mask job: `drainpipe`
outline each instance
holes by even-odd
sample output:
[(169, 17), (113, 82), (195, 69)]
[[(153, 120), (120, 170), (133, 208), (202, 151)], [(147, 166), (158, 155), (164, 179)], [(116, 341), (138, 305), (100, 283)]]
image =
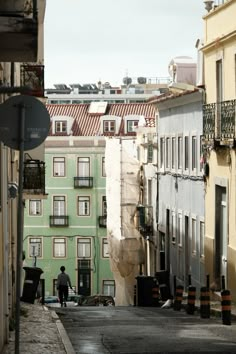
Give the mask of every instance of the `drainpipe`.
[(150, 246), (149, 235), (146, 240), (147, 248), (147, 276), (150, 276)]
[(1, 202), (2, 206), (2, 220), (4, 220), (3, 225), (3, 236), (4, 258), (4, 268), (3, 277), (4, 289), (3, 306), (5, 314), (6, 319), (5, 326), (5, 338), (9, 338), (9, 268), (8, 264), (9, 254), (9, 244), (8, 215), (8, 185), (7, 174), (4, 172), (8, 170), (7, 161), (7, 154), (8, 150), (2, 143), (1, 154), (1, 161), (2, 173), (1, 184), (2, 198)]

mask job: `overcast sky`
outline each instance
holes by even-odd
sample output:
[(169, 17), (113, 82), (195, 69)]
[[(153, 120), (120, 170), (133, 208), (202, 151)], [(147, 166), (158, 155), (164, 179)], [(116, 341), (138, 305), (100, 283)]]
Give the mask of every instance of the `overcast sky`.
[(203, 0), (48, 0), (46, 5), (45, 24), (45, 88), (53, 87), (55, 83), (64, 83), (68, 85), (74, 83), (97, 83), (100, 79), (103, 83), (107, 81), (114, 85), (120, 85), (124, 76), (135, 77), (163, 77), (168, 76), (168, 67), (170, 60), (177, 56), (190, 56), (196, 59), (196, 50), (195, 46), (197, 39), (202, 37), (203, 29), (202, 16), (206, 13)]

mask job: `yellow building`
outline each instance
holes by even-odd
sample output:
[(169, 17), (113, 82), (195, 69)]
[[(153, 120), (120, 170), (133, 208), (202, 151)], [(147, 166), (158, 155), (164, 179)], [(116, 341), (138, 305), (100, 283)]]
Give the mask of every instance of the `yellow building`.
[(216, 291), (222, 289), (225, 282), (225, 288), (231, 290), (232, 298), (236, 301), (236, 190), (236, 180), (235, 176), (236, 158), (235, 144), (236, 132), (235, 128), (236, 88), (236, 24), (235, 20), (236, 8), (236, 0), (227, 0), (216, 6), (212, 6), (212, 1), (204, 1), (209, 4), (208, 13), (204, 17), (204, 43), (202, 49), (204, 61), (204, 81), (206, 92), (206, 100), (203, 110), (203, 122), (204, 146), (203, 159), (205, 164), (205, 254), (206, 274), (210, 274), (210, 283)]
[[(46, 0), (10, 0), (6, 1), (0, 1), (0, 104), (2, 104), (13, 95), (20, 94), (27, 94), (40, 97), (44, 96), (43, 77), (44, 73), (43, 58), (43, 28)], [(4, 345), (8, 342), (9, 336), (9, 329), (14, 328), (14, 324), (16, 297), (16, 284), (17, 266), (17, 239), (20, 235), (17, 231), (17, 210), (18, 204), (17, 199), (19, 160), (19, 152), (8, 147), (0, 140), (0, 352), (2, 352)]]

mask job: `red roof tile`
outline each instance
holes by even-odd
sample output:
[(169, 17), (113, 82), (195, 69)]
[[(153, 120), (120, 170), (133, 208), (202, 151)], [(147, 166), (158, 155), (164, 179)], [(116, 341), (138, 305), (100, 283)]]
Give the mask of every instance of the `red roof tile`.
[[(100, 130), (100, 123), (101, 115), (94, 114), (88, 113), (90, 104), (47, 104), (46, 107), (49, 113), (51, 118), (55, 116), (68, 116), (74, 118), (74, 122), (72, 126), (72, 134), (75, 136), (95, 136), (99, 134)], [(105, 115), (112, 115), (121, 117), (123, 121), (124, 116), (129, 115), (137, 115), (144, 116), (146, 121), (146, 126), (151, 127), (155, 127), (155, 108), (153, 104), (145, 103), (120, 103), (118, 104), (108, 104)], [(122, 121), (121, 123), (120, 135), (124, 135), (123, 133), (124, 125)], [(52, 134), (51, 130), (49, 135), (53, 135)]]

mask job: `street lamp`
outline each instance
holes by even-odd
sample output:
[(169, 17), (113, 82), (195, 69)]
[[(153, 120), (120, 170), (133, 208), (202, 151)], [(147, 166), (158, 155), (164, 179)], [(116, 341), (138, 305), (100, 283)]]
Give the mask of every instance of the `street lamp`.
[(209, 13), (211, 9), (212, 10), (213, 5), (214, 1), (210, 0), (206, 0), (204, 1), (205, 5), (205, 8)]

